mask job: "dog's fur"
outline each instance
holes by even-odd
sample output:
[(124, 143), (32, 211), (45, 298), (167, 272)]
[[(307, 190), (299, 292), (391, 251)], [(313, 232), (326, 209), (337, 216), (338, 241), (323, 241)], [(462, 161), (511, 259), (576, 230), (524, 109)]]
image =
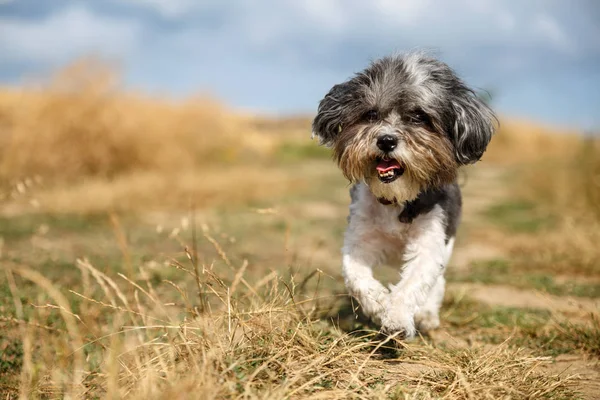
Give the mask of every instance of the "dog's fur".
[[(318, 137), (321, 143), (332, 148), (334, 157), (345, 176), (352, 182), (350, 213), (343, 249), (343, 275), (350, 294), (358, 300), (364, 313), (389, 334), (396, 333), (412, 339), (417, 330), (426, 331), (439, 326), (439, 310), (445, 290), (444, 271), (451, 255), (461, 211), (461, 194), (456, 182), (457, 168), (478, 161), (484, 152), (496, 127), (496, 118), (490, 109), (474, 92), (465, 85), (447, 65), (422, 53), (411, 53), (403, 56), (387, 57), (373, 62), (367, 69), (345, 82), (334, 86), (320, 102), (313, 124), (313, 135)], [(397, 263), (401, 265), (399, 282), (386, 289), (373, 275), (373, 268), (383, 263)], [(394, 163), (389, 176), (381, 175), (390, 162)], [(383, 136), (394, 145), (385, 147)]]

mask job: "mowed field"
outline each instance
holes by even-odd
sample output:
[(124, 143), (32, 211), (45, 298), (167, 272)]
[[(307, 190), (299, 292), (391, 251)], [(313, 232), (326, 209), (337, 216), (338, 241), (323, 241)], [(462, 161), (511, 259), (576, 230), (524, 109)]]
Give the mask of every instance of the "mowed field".
[[(357, 305), (345, 293), (339, 257), (349, 201), (348, 185), (325, 149), (310, 140), (310, 117), (266, 118), (235, 112), (205, 97), (176, 101), (120, 91), (111, 72), (95, 64), (81, 63), (71, 66), (38, 90), (0, 89), (0, 398), (90, 398), (263, 399), (331, 398), (350, 399), (600, 399), (600, 143), (597, 138), (501, 117), (501, 128), (482, 161), (461, 171), (465, 211), (448, 273), (448, 286), (439, 329), (409, 343), (381, 336), (361, 315)], [(386, 265), (377, 272), (382, 280), (392, 282), (398, 270)]]

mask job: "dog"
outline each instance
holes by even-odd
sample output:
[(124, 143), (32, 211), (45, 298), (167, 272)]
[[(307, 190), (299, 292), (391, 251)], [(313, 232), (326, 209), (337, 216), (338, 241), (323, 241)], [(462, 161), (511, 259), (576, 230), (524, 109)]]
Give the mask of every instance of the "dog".
[[(452, 252), (462, 207), (461, 194), (457, 181), (458, 167), (477, 162), (482, 156), (498, 125), (496, 115), (477, 94), (464, 83), (448, 65), (420, 51), (383, 58), (372, 62), (365, 70), (331, 89), (319, 103), (317, 113), (312, 124), (313, 137), (318, 137), (320, 144), (331, 148), (333, 156), (344, 175), (351, 182), (349, 216), (342, 251), (342, 274), (350, 295), (357, 300), (363, 313), (379, 326), (384, 334), (412, 339), (417, 331), (426, 332), (440, 326), (439, 313), (445, 290), (444, 273)], [(384, 263), (399, 266), (399, 282), (386, 287), (373, 276), (373, 269)]]

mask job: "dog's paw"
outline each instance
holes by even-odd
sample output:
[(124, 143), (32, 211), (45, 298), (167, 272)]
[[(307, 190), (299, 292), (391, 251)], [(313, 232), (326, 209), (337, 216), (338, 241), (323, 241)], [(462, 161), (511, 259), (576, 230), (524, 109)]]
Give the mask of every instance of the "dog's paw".
[(391, 335), (396, 335), (396, 337), (407, 340), (410, 340), (414, 338), (416, 334), (416, 330), (414, 318), (414, 314), (409, 312), (404, 308), (403, 308), (396, 305), (391, 308), (388, 308), (384, 313), (381, 319), (381, 330), (384, 334)]
[(417, 329), (421, 332), (428, 332), (432, 330), (437, 329), (440, 325), (440, 321), (439, 316), (437, 312), (433, 312), (428, 310), (429, 311), (422, 311), (418, 312), (415, 316), (415, 321)]
[(359, 302), (362, 313), (366, 316), (370, 318), (373, 322), (377, 324), (381, 323), (381, 318), (388, 300), (389, 290), (379, 283), (375, 281), (369, 282), (361, 282), (350, 286), (350, 294)]

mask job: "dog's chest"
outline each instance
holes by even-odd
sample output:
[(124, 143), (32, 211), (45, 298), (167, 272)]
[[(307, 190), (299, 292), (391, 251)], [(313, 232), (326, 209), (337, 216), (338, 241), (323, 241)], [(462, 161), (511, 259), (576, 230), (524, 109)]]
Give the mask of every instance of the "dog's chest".
[(371, 195), (365, 187), (357, 187), (357, 191), (353, 196), (353, 200), (350, 209), (350, 222), (347, 234), (351, 235), (363, 242), (368, 242), (371, 246), (376, 248), (386, 258), (401, 258), (404, 252), (406, 246), (410, 239), (412, 224), (404, 223), (399, 220), (399, 216), (403, 210), (402, 206), (392, 205), (382, 205)]

